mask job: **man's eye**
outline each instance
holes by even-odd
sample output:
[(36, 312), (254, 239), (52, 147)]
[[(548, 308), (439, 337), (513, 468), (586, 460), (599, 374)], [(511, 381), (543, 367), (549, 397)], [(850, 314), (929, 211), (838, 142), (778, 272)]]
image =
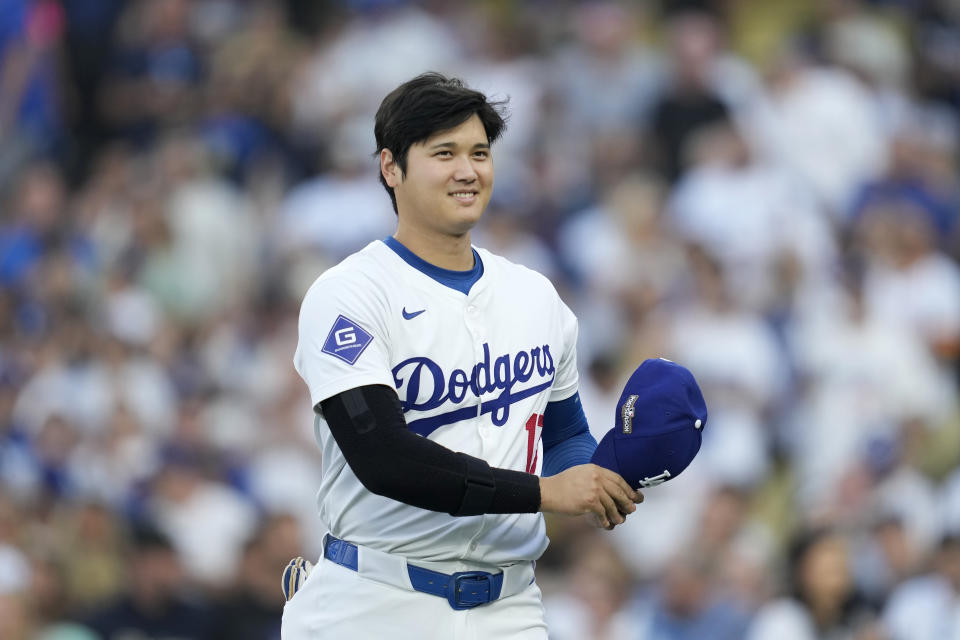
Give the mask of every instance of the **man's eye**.
[(448, 150), (443, 150), (438, 152), (434, 155), (437, 157), (452, 157), (452, 152)]
[(489, 152), (485, 151), (478, 151), (474, 153), (474, 157), (478, 159), (484, 160), (488, 158), (489, 156)]

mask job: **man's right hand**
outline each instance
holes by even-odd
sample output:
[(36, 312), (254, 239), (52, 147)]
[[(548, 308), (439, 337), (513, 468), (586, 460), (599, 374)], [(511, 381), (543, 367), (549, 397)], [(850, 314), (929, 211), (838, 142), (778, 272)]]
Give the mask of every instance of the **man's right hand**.
[(643, 501), (643, 496), (639, 491), (633, 490), (619, 474), (594, 464), (585, 464), (572, 467), (554, 476), (540, 478), (541, 502), (540, 511), (572, 515), (593, 514), (595, 524), (608, 530), (625, 521), (625, 516), (635, 511), (635, 504)]

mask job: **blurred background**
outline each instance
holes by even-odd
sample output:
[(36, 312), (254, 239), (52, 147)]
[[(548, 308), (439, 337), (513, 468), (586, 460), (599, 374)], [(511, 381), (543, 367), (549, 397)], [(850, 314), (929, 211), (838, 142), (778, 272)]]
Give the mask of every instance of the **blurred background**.
[(559, 640), (960, 639), (960, 416), (957, 403), (960, 314), (958, 132), (960, 109), (960, 3), (955, 0), (739, 0), (658, 2), (317, 0), (0, 0), (0, 639), (279, 638), (281, 569), (296, 554), (317, 558), (323, 529), (313, 505), (320, 469), (308, 393), (292, 367), (299, 301), (317, 274), (395, 226), (389, 200), (377, 182), (372, 114), (387, 91), (426, 69), (454, 74), (511, 106), (509, 129), (495, 148), (498, 186), (474, 242), (549, 275), (580, 319), (581, 398), (598, 439), (612, 424), (622, 382), (644, 357), (668, 356), (695, 371), (711, 412), (700, 456), (682, 477), (648, 491), (640, 510), (611, 534), (576, 519), (549, 518), (551, 546), (537, 568), (552, 636)]

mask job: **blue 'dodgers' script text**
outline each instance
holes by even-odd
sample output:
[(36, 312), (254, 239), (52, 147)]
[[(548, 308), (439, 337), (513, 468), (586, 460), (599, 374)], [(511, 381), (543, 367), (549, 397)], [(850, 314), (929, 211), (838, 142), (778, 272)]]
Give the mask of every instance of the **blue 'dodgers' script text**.
[[(555, 364), (548, 345), (518, 352), (512, 356), (508, 353), (491, 359), (489, 344), (483, 343), (483, 360), (474, 365), (470, 372), (454, 368), (448, 376), (436, 362), (426, 357), (413, 357), (400, 362), (392, 369), (395, 385), (401, 400), (403, 411), (429, 411), (449, 402), (458, 406), (469, 396), (480, 399), (496, 391), (501, 391), (496, 397), (481, 399), (479, 414), (490, 413), (494, 425), (503, 426), (509, 418), (510, 405), (550, 387), (554, 378)], [(408, 427), (414, 432), (427, 435), (442, 426), (478, 415), (477, 404), (471, 404), (446, 413), (408, 422)], [(529, 382), (536, 375), (534, 385), (515, 391), (513, 386)]]

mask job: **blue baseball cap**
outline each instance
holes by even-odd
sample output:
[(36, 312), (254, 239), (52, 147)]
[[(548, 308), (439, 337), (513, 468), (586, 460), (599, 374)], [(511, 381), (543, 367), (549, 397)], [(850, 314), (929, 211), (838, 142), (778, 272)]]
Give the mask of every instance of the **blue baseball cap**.
[(663, 358), (647, 359), (636, 369), (627, 382), (616, 407), (615, 425), (601, 440), (591, 460), (595, 464), (617, 472), (635, 489), (654, 486), (678, 476), (690, 463), (699, 451), (708, 415), (703, 395), (691, 372), (682, 366)]

